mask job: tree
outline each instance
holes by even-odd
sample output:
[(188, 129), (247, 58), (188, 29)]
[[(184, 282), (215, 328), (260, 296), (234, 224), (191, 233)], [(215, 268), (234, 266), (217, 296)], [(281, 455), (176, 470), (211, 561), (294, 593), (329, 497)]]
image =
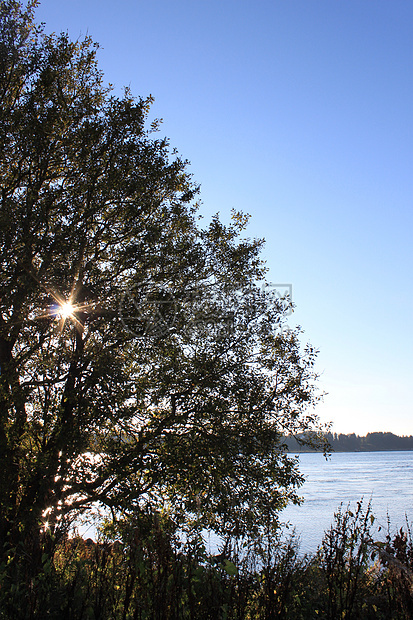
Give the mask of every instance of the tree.
[(235, 212), (231, 224), (225, 227), (216, 215), (204, 229), (198, 223), (196, 198), (198, 190), (187, 170), (187, 164), (155, 132), (158, 123), (147, 124), (151, 99), (134, 99), (128, 90), (118, 98), (104, 85), (95, 59), (96, 45), (89, 39), (72, 43), (66, 34), (46, 36), (34, 21), (35, 1), (24, 7), (16, 0), (3, 0), (0, 5), (0, 167), (1, 189), (0, 234), (0, 461), (1, 541), (7, 554), (20, 542), (37, 540), (46, 521), (54, 532), (98, 502), (117, 514), (137, 511), (143, 507), (168, 508), (177, 518), (196, 514), (202, 524), (223, 533), (255, 532), (273, 520), (288, 500), (297, 501), (296, 490), (302, 480), (295, 461), (284, 452), (282, 436), (319, 428), (312, 408), (316, 401), (313, 347), (300, 348), (299, 330), (282, 331), (286, 302), (272, 297), (262, 284), (266, 267), (260, 257), (262, 241), (240, 238), (248, 218)]

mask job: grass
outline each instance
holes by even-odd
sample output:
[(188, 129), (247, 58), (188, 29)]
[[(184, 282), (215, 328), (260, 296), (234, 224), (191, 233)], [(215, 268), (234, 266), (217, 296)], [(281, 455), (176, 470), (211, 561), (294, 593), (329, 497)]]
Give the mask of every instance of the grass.
[(391, 620), (413, 618), (413, 545), (411, 532), (406, 519), (406, 527), (391, 535), (389, 527), (385, 541), (377, 541), (372, 533), (375, 520), (370, 508), (359, 502), (353, 510), (341, 507), (336, 514), (333, 524), (325, 534), (315, 554), (302, 556), (299, 551), (299, 543), (294, 534), (284, 541), (281, 532), (267, 532), (255, 540), (227, 540), (218, 554), (207, 553), (201, 534), (194, 532), (184, 541), (178, 535), (171, 521), (158, 515), (139, 515), (128, 521), (107, 526), (99, 544), (79, 537), (43, 542), (42, 554), (37, 554), (37, 571), (31, 570), (35, 555), (20, 553), (10, 557), (9, 566), (0, 566), (0, 619), (117, 620), (265, 620), (358, 619)]

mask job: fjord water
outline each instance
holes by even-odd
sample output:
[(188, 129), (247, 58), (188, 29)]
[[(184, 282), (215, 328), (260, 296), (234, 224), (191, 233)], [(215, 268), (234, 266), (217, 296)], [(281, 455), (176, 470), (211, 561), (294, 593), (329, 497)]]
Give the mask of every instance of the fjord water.
[(301, 538), (301, 553), (314, 553), (321, 542), (324, 531), (332, 524), (334, 514), (342, 502), (345, 509), (350, 502), (353, 508), (362, 497), (364, 507), (371, 499), (372, 511), (376, 518), (374, 525), (376, 533), (378, 526), (382, 527), (381, 533), (377, 533), (378, 538), (383, 538), (387, 530), (387, 514), (390, 518), (392, 534), (406, 524), (406, 513), (410, 524), (413, 520), (413, 451), (392, 452), (333, 453), (327, 461), (321, 453), (303, 453), (299, 455), (300, 469), (307, 479), (299, 493), (305, 500), (301, 506), (289, 506), (281, 514), (282, 521), (289, 521)]

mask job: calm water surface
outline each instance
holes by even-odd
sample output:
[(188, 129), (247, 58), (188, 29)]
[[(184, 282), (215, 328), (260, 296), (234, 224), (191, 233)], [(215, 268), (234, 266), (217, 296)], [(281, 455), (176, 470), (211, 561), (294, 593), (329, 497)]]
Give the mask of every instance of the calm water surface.
[(307, 479), (299, 491), (306, 501), (300, 506), (290, 506), (281, 513), (281, 520), (290, 522), (301, 536), (301, 549), (303, 553), (314, 552), (321, 541), (324, 531), (331, 525), (333, 517), (341, 502), (346, 507), (349, 502), (354, 506), (362, 497), (366, 506), (370, 498), (377, 525), (387, 529), (387, 514), (390, 518), (392, 532), (406, 524), (406, 512), (410, 523), (413, 519), (413, 451), (397, 452), (335, 453), (326, 461), (322, 454), (306, 453), (300, 455), (300, 469)]

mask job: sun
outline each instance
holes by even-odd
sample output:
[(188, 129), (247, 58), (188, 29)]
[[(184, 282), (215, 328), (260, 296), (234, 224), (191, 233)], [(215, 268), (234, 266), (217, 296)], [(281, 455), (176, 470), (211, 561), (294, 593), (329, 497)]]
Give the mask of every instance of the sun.
[(61, 304), (60, 305), (59, 312), (63, 320), (64, 319), (65, 320), (72, 316), (75, 309), (71, 302), (65, 302)]

